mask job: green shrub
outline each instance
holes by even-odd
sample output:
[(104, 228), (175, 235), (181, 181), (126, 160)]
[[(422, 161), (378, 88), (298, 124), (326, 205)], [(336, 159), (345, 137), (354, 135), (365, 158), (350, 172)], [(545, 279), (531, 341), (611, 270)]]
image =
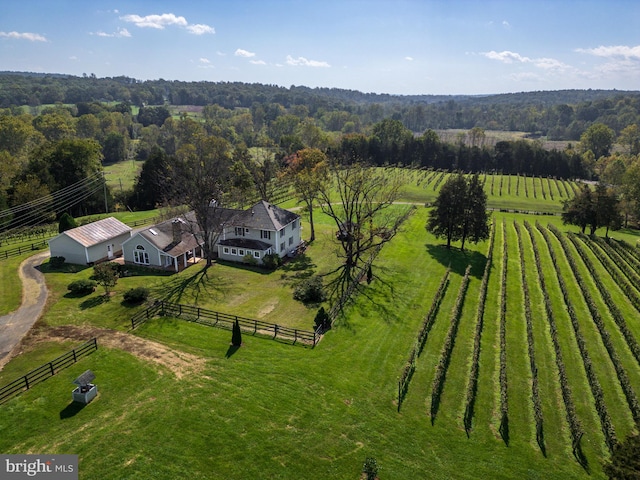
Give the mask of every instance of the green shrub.
[(68, 230), (75, 228), (78, 226), (74, 218), (69, 214), (65, 212), (60, 218), (59, 223), (58, 232), (61, 233)]
[(379, 468), (376, 459), (372, 457), (367, 457), (363, 465), (363, 472), (366, 476), (366, 480), (376, 480)]
[(130, 303), (141, 303), (147, 300), (149, 296), (150, 292), (148, 288), (140, 286), (141, 287), (132, 288), (125, 292), (123, 296), (124, 301)]
[(329, 316), (326, 312), (324, 307), (320, 307), (315, 317), (314, 322), (315, 330), (321, 327), (325, 330), (330, 329), (330, 323)]
[(63, 268), (61, 267), (65, 264), (66, 258), (62, 256), (52, 256), (51, 258), (50, 256), (49, 264), (51, 268), (56, 269)]
[(313, 276), (304, 280), (297, 285), (294, 291), (293, 298), (306, 304), (309, 303), (320, 303), (326, 300), (327, 298), (323, 283), (322, 278), (318, 276)]
[(77, 295), (85, 295), (91, 293), (95, 290), (96, 286), (96, 282), (92, 280), (86, 279), (80, 279), (82, 280), (77, 280), (69, 284), (67, 288), (72, 294)]
[(282, 260), (280, 256), (277, 254), (268, 254), (263, 257), (263, 263), (264, 267), (270, 270), (274, 270), (278, 268), (282, 264)]
[(248, 253), (249, 254), (244, 255), (242, 261), (243, 263), (251, 265), (257, 265), (258, 261), (252, 254)]

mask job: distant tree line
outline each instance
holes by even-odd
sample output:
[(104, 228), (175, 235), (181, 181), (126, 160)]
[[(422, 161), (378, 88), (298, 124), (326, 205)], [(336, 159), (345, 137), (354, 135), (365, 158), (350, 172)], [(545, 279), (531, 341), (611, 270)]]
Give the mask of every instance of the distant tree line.
[(153, 105), (216, 105), (226, 109), (250, 109), (255, 121), (260, 123), (262, 114), (268, 122), (270, 105), (277, 105), (288, 110), (297, 107), (332, 131), (341, 130), (349, 121), (366, 127), (387, 118), (399, 120), (411, 131), (420, 133), (427, 129), (470, 129), (477, 127), (488, 130), (523, 131), (535, 136), (545, 136), (552, 140), (578, 140), (586, 128), (595, 123), (601, 123), (612, 129), (617, 135), (629, 124), (640, 124), (640, 92), (608, 90), (568, 90), (479, 96), (461, 95), (410, 95), (406, 96), (366, 93), (351, 90), (297, 86), (286, 87), (236, 82), (191, 82), (159, 80), (140, 81), (126, 76), (103, 78), (89, 76), (51, 75), (5, 72), (0, 74), (0, 108), (28, 106), (34, 107), (56, 103), (73, 104), (96, 101), (120, 103), (125, 102), (138, 107)]
[[(396, 97), (332, 89), (286, 88), (261, 85), (170, 82), (166, 81), (140, 82), (130, 78), (100, 79), (93, 77), (33, 76), (0, 74), (0, 92), (16, 90), (40, 96), (45, 90), (70, 92), (85, 87), (89, 93), (73, 104), (59, 103), (37, 109), (23, 106), (0, 109), (0, 210), (9, 210), (44, 197), (53, 219), (66, 211), (75, 217), (104, 211), (105, 204), (138, 209), (149, 209), (176, 200), (180, 193), (174, 177), (183, 162), (213, 149), (210, 138), (217, 139), (216, 148), (228, 156), (225, 178), (232, 179), (234, 201), (244, 203), (255, 198), (270, 199), (269, 182), (280, 177), (296, 158), (308, 172), (305, 149), (312, 149), (341, 164), (397, 165), (465, 172), (490, 172), (603, 180), (617, 188), (626, 222), (640, 217), (639, 163), (640, 133), (635, 122), (618, 131), (603, 123), (594, 122), (580, 132), (579, 141), (560, 150), (549, 150), (536, 138), (486, 143), (485, 130), (478, 126), (458, 133), (452, 141), (446, 141), (432, 128), (417, 133), (403, 121), (403, 109), (417, 108), (419, 97)], [(188, 91), (202, 85), (202, 95), (227, 92), (226, 101), (197, 107), (176, 107), (170, 103), (136, 106), (130, 94), (136, 88), (157, 88), (155, 101), (167, 102), (177, 84)], [(146, 161), (133, 190), (112, 192), (99, 180), (103, 165), (134, 159)], [(530, 95), (540, 103), (540, 108), (556, 108), (552, 101), (564, 98), (595, 98), (594, 105), (627, 103), (627, 120), (632, 118), (634, 96), (626, 93), (618, 103), (597, 96), (599, 92), (569, 91), (565, 97), (557, 92), (537, 92)], [(523, 96), (495, 96), (497, 106), (518, 106), (522, 111)], [(66, 188), (83, 197), (83, 204), (70, 207)], [(491, 109), (490, 97), (473, 98), (469, 104)], [(308, 187), (316, 180), (312, 177), (293, 177), (293, 182)], [(240, 106), (226, 108), (234, 97)], [(385, 115), (399, 108), (391, 117)], [(318, 102), (305, 102), (314, 97)]]

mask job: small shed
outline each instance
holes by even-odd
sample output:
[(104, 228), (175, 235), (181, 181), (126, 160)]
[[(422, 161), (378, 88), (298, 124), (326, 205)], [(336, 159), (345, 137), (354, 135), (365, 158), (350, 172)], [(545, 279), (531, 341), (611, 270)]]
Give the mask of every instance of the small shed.
[(95, 374), (90, 370), (86, 370), (85, 372), (76, 378), (73, 382), (74, 384), (79, 385), (73, 390), (72, 395), (73, 401), (85, 404), (88, 404), (97, 394), (98, 390), (97, 386), (92, 383), (95, 378)]
[(122, 254), (122, 243), (131, 237), (132, 231), (130, 227), (113, 217), (110, 217), (65, 231), (50, 240), (49, 245), (51, 256), (63, 256), (66, 262), (75, 264), (88, 265), (114, 258)]

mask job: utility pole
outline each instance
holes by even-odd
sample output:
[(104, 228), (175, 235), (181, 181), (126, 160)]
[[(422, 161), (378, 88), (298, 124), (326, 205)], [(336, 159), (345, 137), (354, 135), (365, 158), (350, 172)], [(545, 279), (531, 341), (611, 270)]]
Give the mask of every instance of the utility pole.
[(106, 186), (106, 182), (105, 175), (104, 171), (102, 171), (103, 187), (104, 196), (105, 208), (105, 213), (108, 213), (107, 191)]

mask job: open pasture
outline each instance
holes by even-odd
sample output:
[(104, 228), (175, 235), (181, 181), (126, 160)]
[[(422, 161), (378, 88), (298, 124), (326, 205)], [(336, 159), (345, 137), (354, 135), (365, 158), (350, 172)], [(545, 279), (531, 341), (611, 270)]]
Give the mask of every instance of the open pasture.
[[(601, 463), (609, 456), (608, 435), (621, 439), (633, 430), (635, 411), (631, 400), (640, 388), (640, 365), (632, 344), (640, 335), (636, 305), (637, 280), (620, 268), (620, 256), (635, 265), (640, 261), (624, 243), (612, 242), (608, 251), (595, 241), (522, 215), (495, 213), (491, 263), (485, 271), (489, 241), (462, 252), (447, 249), (423, 230), (428, 210), (420, 207), (404, 226), (401, 234), (383, 249), (373, 266), (382, 280), (372, 282), (315, 349), (294, 347), (244, 335), (244, 346), (229, 356), (230, 332), (170, 319), (154, 319), (137, 330), (135, 335), (175, 352), (183, 361), (150, 361), (141, 351), (104, 347), (73, 367), (0, 407), (11, 414), (0, 425), (0, 449), (5, 452), (42, 451), (71, 451), (79, 453), (81, 478), (175, 477), (177, 471), (192, 478), (245, 478), (249, 475), (302, 479), (312, 471), (322, 478), (357, 478), (365, 457), (376, 457), (385, 478), (453, 478), (525, 478), (602, 478)], [(115, 298), (109, 304), (90, 305), (66, 318), (55, 302), (39, 327), (73, 324), (88, 331), (95, 326), (123, 330), (128, 312)], [(397, 383), (402, 367), (447, 268), (451, 275), (399, 413), (397, 406)], [(96, 373), (101, 392), (96, 402), (68, 416), (70, 380), (88, 367)], [(467, 439), (464, 422), (475, 339), (481, 335), (473, 411)], [(19, 358), (19, 370), (41, 364), (43, 351), (52, 352), (56, 344), (44, 343)], [(447, 364), (439, 389), (437, 410), (432, 409), (437, 364)], [(589, 311), (589, 303), (594, 301), (609, 339), (605, 338)], [(538, 408), (532, 401), (532, 357), (537, 373)], [(578, 435), (582, 464), (573, 455), (573, 435)], [(53, 290), (61, 293), (64, 283), (48, 274)], [(484, 304), (483, 327), (477, 329), (479, 302)], [(326, 253), (311, 253), (311, 261), (320, 263)], [(537, 441), (538, 415), (542, 420), (542, 442)], [(487, 294), (479, 295), (486, 270)], [(289, 314), (279, 309), (276, 314), (283, 319)], [(577, 314), (572, 322), (568, 304)], [(2, 371), (0, 384), (10, 380)], [(623, 328), (615, 309), (627, 323)], [(501, 304), (506, 314), (501, 325)], [(605, 302), (606, 290), (613, 302)]]

